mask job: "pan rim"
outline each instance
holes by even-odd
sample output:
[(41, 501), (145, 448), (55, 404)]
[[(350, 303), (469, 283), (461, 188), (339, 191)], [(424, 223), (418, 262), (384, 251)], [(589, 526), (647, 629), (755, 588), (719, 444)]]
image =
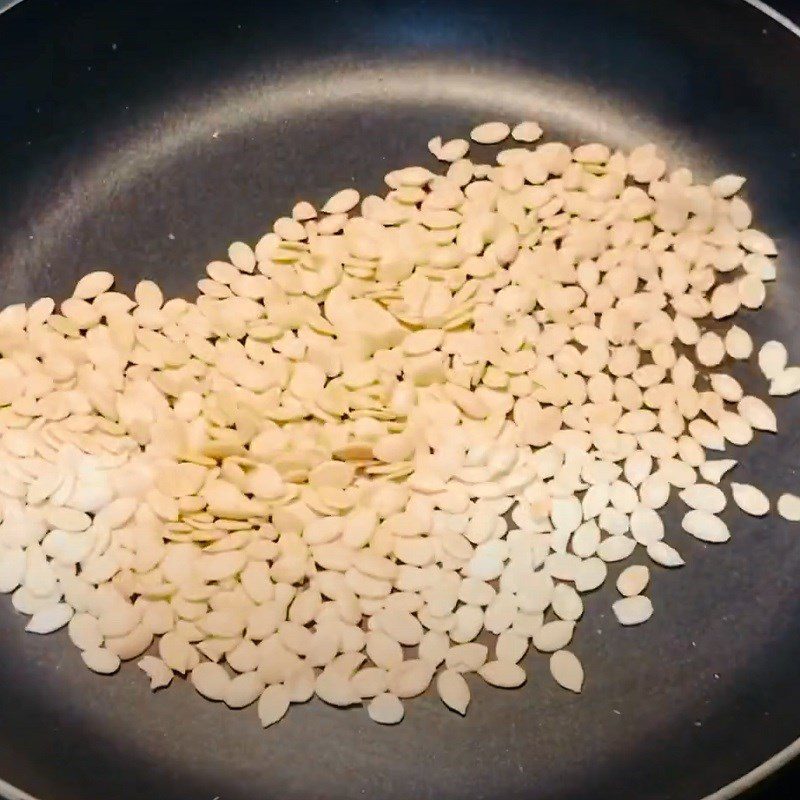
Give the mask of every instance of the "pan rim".
[[(784, 748), (745, 774), (698, 800), (731, 800), (760, 783), (800, 755), (800, 736)], [(800, 26), (785, 15), (762, 0), (741, 0), (746, 4), (768, 17), (800, 40)], [(0, 777), (0, 800), (44, 800), (17, 787)], [(20, 4), (24, 0), (0, 0), (0, 16)]]

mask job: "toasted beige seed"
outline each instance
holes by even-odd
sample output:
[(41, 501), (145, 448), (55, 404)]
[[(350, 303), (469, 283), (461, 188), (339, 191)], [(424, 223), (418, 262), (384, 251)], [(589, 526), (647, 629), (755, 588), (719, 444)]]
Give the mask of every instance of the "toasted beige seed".
[(641, 594), (649, 584), (650, 574), (649, 570), (646, 566), (634, 565), (623, 570), (618, 577), (616, 585), (619, 592), (625, 597)]
[[(752, 355), (752, 338), (735, 324), (724, 334), (706, 330), (706, 322), (764, 305), (767, 282), (776, 278), (774, 241), (755, 228), (749, 205), (735, 195), (745, 180), (730, 173), (703, 187), (685, 167), (668, 173), (653, 144), (615, 153), (602, 143), (508, 147), (490, 165), (468, 162), (469, 141), (434, 137), (428, 149), (449, 166), (444, 176), (417, 165), (388, 172), (385, 198), (346, 188), (327, 200), (321, 220), (309, 202), (298, 202), (254, 247), (234, 241), (225, 260), (208, 263), (195, 300), (167, 299), (152, 280), (138, 283), (133, 299), (112, 290), (112, 273), (91, 272), (59, 308), (48, 298), (2, 310), (6, 358), (0, 358), (3, 469), (0, 586), (35, 633), (48, 633), (64, 626), (90, 668), (108, 674), (155, 643), (159, 654), (138, 661), (155, 689), (186, 673), (202, 693), (235, 708), (257, 703), (265, 727), (282, 718), (290, 704), (318, 696), (334, 707), (369, 702), (369, 716), (388, 725), (403, 718), (402, 702), (425, 691), (442, 664), (436, 687), (444, 703), (463, 715), (471, 698), (463, 673), (479, 671), (489, 683), (509, 688), (525, 682), (520, 662), (530, 646), (550, 654), (550, 672), (563, 687), (580, 692), (584, 669), (567, 648), (584, 608), (581, 595), (603, 585), (611, 562), (625, 560), (641, 545), (654, 564), (681, 567), (659, 513), (674, 486), (690, 508), (682, 527), (702, 541), (723, 542), (731, 535), (719, 516), (726, 498), (717, 485), (735, 460), (707, 461), (705, 451), (748, 444), (755, 430), (777, 431), (776, 415), (731, 376), (698, 368)], [(617, 579), (616, 615), (624, 625), (649, 618), (648, 567), (628, 566)], [(774, 396), (800, 392), (800, 367), (790, 367), (784, 346), (768, 341), (757, 359)], [(539, 124), (490, 122), (471, 132), (478, 143), (539, 141)], [(749, 514), (767, 513), (768, 498), (749, 484), (732, 484), (734, 501)], [(780, 514), (800, 521), (800, 498), (784, 494), (777, 503)], [(478, 637), (492, 634), (493, 662)], [(679, 354), (678, 343), (694, 349), (695, 359)]]

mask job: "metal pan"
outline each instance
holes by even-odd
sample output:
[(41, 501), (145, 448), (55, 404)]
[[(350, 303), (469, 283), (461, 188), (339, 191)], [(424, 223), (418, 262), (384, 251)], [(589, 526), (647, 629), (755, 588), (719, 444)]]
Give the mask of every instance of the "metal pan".
[[(304, 3), (64, 0), (29, 0), (0, 16), (0, 284), (3, 304), (47, 294), (62, 298), (84, 270), (111, 267), (126, 287), (142, 276), (155, 276), (169, 292), (189, 294), (203, 264), (221, 255), (232, 238), (253, 240), (297, 198), (319, 201), (344, 184), (377, 191), (388, 167), (428, 160), (424, 142), (432, 135), (456, 136), (487, 118), (538, 118), (550, 136), (575, 143), (598, 139), (626, 147), (651, 139), (661, 144), (673, 162), (691, 164), (701, 178), (732, 170), (749, 176), (746, 193), (761, 225), (781, 243), (780, 278), (763, 311), (744, 319), (758, 341), (780, 337), (800, 357), (798, 193), (800, 182), (800, 47), (797, 30), (759, 3), (740, 0), (558, 0), (398, 0), (392, 3), (345, 0)], [(89, 674), (64, 636), (30, 637), (6, 600), (0, 601), (0, 770), (5, 796), (62, 800), (157, 797), (161, 800), (268, 800), (534, 798), (538, 800), (689, 800), (732, 797), (794, 753), (793, 739), (800, 733), (798, 532), (774, 516), (759, 521), (731, 514), (733, 542), (718, 548), (680, 540), (689, 565), (655, 578), (652, 593), (658, 614), (640, 630), (621, 629), (610, 616), (611, 588), (591, 597), (574, 645), (589, 675), (581, 698), (562, 691), (546, 677), (546, 659), (530, 658), (528, 686), (514, 693), (474, 686), (475, 702), (466, 720), (456, 719), (432, 696), (410, 703), (405, 723), (389, 730), (371, 724), (362, 709), (339, 711), (315, 702), (294, 709), (280, 725), (262, 732), (252, 708), (237, 714), (201, 700), (183, 683), (153, 697), (133, 664), (111, 679)], [(772, 495), (797, 487), (800, 402), (776, 401), (781, 437), (759, 437), (739, 469)], [(743, 381), (757, 387), (755, 371), (741, 368)], [(669, 535), (681, 537), (674, 511)]]

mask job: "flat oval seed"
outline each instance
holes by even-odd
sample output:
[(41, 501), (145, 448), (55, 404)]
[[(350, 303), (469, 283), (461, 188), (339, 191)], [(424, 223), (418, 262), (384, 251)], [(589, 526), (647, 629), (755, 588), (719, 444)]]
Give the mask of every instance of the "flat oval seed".
[(380, 724), (392, 725), (398, 723), (403, 719), (404, 713), (404, 708), (402, 703), (398, 697), (388, 692), (379, 695), (372, 699), (367, 707), (368, 714), (372, 720)]
[(120, 658), (111, 651), (101, 647), (91, 647), (82, 651), (81, 656), (85, 664), (93, 671), (99, 674), (111, 674), (115, 672), (119, 669), (121, 662)]
[(715, 485), (697, 483), (682, 490), (679, 494), (680, 499), (690, 508), (705, 511), (715, 515), (719, 513), (726, 507), (726, 499), (724, 493)]
[(777, 509), (780, 516), (789, 521), (795, 522), (800, 521), (800, 497), (790, 493), (784, 493), (778, 498)]
[(564, 688), (577, 693), (581, 692), (584, 679), (584, 670), (578, 658), (572, 653), (566, 650), (559, 650), (552, 654), (550, 659), (549, 666), (551, 674), (555, 681)]
[(340, 191), (327, 200), (322, 209), (323, 212), (329, 214), (337, 214), (346, 213), (353, 209), (359, 202), (360, 196), (357, 190), (351, 188), (347, 188)]
[(45, 634), (51, 633), (67, 625), (73, 616), (74, 611), (72, 607), (65, 603), (57, 603), (46, 607), (35, 612), (31, 617), (26, 626), (25, 630), (32, 633)]
[(613, 603), (612, 608), (620, 624), (627, 626), (638, 625), (643, 623), (651, 617), (653, 612), (653, 608), (652, 603), (649, 598), (643, 595), (634, 595), (636, 596), (626, 597)]
[(683, 517), (682, 527), (685, 531), (701, 541), (712, 543), (721, 543), (730, 540), (730, 534), (726, 524), (718, 517), (706, 511), (698, 510), (691, 510)]
[(788, 354), (786, 348), (781, 342), (775, 341), (767, 341), (760, 349), (758, 355), (758, 362), (760, 370), (768, 380), (773, 380), (781, 373), (785, 370), (788, 362)]
[(263, 727), (267, 727), (277, 722), (285, 716), (290, 704), (290, 699), (288, 690), (281, 684), (276, 684), (267, 687), (260, 696), (257, 709), (259, 718)]
[(493, 661), (485, 663), (478, 671), (478, 674), (489, 684), (502, 688), (515, 688), (520, 686), (525, 682), (527, 677), (525, 671), (517, 664), (505, 661)]
[(637, 595), (642, 593), (648, 585), (650, 577), (649, 569), (645, 566), (639, 565), (634, 565), (623, 570), (618, 577), (616, 585), (618, 591), (625, 597)]
[(444, 670), (438, 675), (436, 683), (437, 691), (442, 702), (451, 709), (462, 715), (465, 715), (470, 701), (470, 691), (466, 681), (460, 673), (453, 670)]
[(734, 501), (739, 508), (749, 514), (755, 516), (764, 516), (769, 512), (770, 506), (770, 502), (764, 493), (756, 487), (749, 484), (745, 484), (732, 482), (731, 485), (732, 494)]
[(683, 566), (685, 562), (677, 551), (665, 542), (661, 541), (652, 543), (647, 546), (647, 552), (649, 557), (656, 563), (664, 567), (673, 568)]
[(493, 144), (498, 143), (508, 137), (510, 133), (510, 128), (506, 123), (500, 122), (486, 122), (472, 129), (470, 135), (474, 142), (485, 144)]
[(531, 143), (536, 141), (544, 134), (539, 124), (533, 121), (524, 121), (517, 124), (513, 129), (511, 133), (513, 139), (520, 142)]
[(114, 277), (111, 273), (103, 271), (95, 271), (84, 276), (78, 281), (73, 292), (74, 297), (86, 300), (90, 300), (109, 290), (114, 282)]

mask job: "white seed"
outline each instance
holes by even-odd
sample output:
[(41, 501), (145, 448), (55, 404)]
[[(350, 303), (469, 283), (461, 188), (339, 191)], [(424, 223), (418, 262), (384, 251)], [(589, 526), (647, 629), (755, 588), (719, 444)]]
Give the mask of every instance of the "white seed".
[(391, 725), (399, 723), (403, 719), (404, 713), (404, 708), (400, 699), (396, 696), (388, 692), (376, 696), (371, 700), (367, 707), (368, 713), (371, 719), (376, 722), (382, 724)]
[(354, 189), (343, 189), (328, 199), (322, 208), (323, 212), (329, 214), (339, 214), (346, 213), (353, 209), (358, 203), (360, 199), (359, 193)]
[(535, 632), (532, 641), (535, 648), (541, 652), (553, 652), (566, 646), (571, 641), (575, 626), (575, 622), (558, 620), (545, 624)]
[(119, 657), (111, 651), (101, 647), (91, 647), (82, 651), (81, 656), (84, 662), (91, 670), (100, 674), (111, 674), (115, 672), (119, 669), (121, 662)]
[(643, 595), (635, 595), (618, 600), (613, 603), (612, 608), (615, 615), (620, 624), (627, 626), (638, 625), (643, 623), (651, 617), (653, 612), (653, 605), (649, 598)]
[(65, 603), (55, 603), (55, 604), (41, 608), (32, 615), (26, 626), (25, 630), (29, 632), (41, 634), (51, 633), (67, 625), (73, 616), (74, 611), (72, 607)]
[(458, 161), (466, 156), (469, 150), (469, 142), (463, 139), (455, 139), (442, 143), (438, 150), (438, 152), (434, 154), (439, 160), (450, 163)]
[(800, 497), (790, 493), (784, 493), (779, 498), (777, 504), (777, 509), (780, 516), (789, 521), (795, 522), (800, 521)]
[(531, 143), (536, 141), (544, 134), (539, 124), (533, 121), (524, 121), (517, 124), (513, 129), (511, 133), (513, 139), (520, 142)]
[(723, 520), (711, 513), (701, 510), (691, 510), (683, 517), (682, 527), (685, 531), (701, 541), (712, 543), (719, 543), (727, 541), (730, 537), (729, 530)]
[(784, 370), (775, 377), (771, 382), (769, 388), (769, 394), (773, 396), (785, 396), (797, 393), (800, 389), (800, 367), (789, 367)]
[(494, 144), (499, 142), (508, 137), (510, 133), (510, 128), (506, 123), (500, 122), (486, 122), (472, 129), (470, 135), (473, 141), (483, 144)]
[(725, 508), (726, 500), (724, 493), (717, 487), (709, 484), (703, 484), (697, 483), (682, 490), (679, 494), (680, 499), (690, 508), (704, 511), (714, 514), (718, 514)]
[(724, 475), (738, 463), (732, 459), (721, 459), (719, 460), (706, 461), (698, 467), (702, 478), (712, 484), (718, 484)]
[(478, 671), (478, 674), (489, 684), (502, 688), (515, 688), (521, 686), (526, 680), (526, 673), (520, 666), (514, 663), (506, 661), (493, 661), (485, 663)]
[(742, 187), (746, 180), (743, 176), (728, 174), (715, 179), (712, 183), (710, 188), (713, 194), (721, 198), (728, 198), (737, 193)]
[(260, 697), (258, 703), (258, 714), (261, 725), (265, 728), (279, 721), (284, 717), (289, 708), (290, 702), (290, 698), (288, 690), (281, 684), (274, 684), (265, 688)]
[(111, 273), (103, 271), (96, 271), (83, 276), (77, 283), (73, 295), (74, 297), (86, 300), (90, 300), (109, 290), (114, 282), (114, 277)]
[(198, 692), (209, 700), (220, 701), (224, 699), (231, 680), (223, 667), (219, 664), (210, 661), (201, 663), (191, 671), (190, 678), (192, 684)]
[(623, 535), (612, 535), (603, 540), (597, 548), (597, 555), (604, 561), (609, 563), (623, 560), (631, 555), (636, 545), (636, 540), (630, 537)]
[(751, 337), (746, 331), (739, 327), (734, 325), (730, 329), (726, 335), (725, 340), (726, 351), (731, 358), (738, 360), (744, 360), (749, 358), (753, 350), (753, 343)]
[(732, 482), (731, 485), (732, 494), (734, 501), (739, 508), (749, 514), (755, 516), (763, 516), (769, 512), (770, 504), (768, 499), (764, 493), (753, 485)]
[(552, 676), (557, 683), (564, 688), (576, 693), (581, 693), (584, 680), (584, 671), (580, 661), (573, 653), (567, 650), (558, 650), (551, 655), (549, 665), (550, 671)]
[(785, 370), (788, 360), (788, 355), (785, 346), (781, 343), (777, 341), (767, 341), (760, 349), (758, 355), (758, 361), (759, 367), (764, 375), (769, 380), (773, 380)]
[(451, 709), (462, 715), (465, 715), (470, 701), (470, 691), (467, 683), (462, 674), (453, 670), (445, 670), (439, 673), (436, 683), (437, 691), (442, 702)]
[(685, 562), (677, 551), (665, 542), (661, 541), (652, 543), (647, 546), (647, 552), (652, 561), (662, 566), (671, 568), (683, 566)]
[(759, 398), (752, 396), (745, 396), (740, 399), (738, 403), (737, 409), (741, 417), (754, 429), (772, 432), (777, 432), (777, 419), (774, 413), (764, 401)]
[(705, 366), (716, 366), (723, 360), (725, 353), (725, 347), (722, 339), (715, 332), (706, 332), (700, 338), (696, 346), (696, 354), (699, 362)]
[(148, 677), (150, 681), (150, 687), (152, 691), (168, 686), (171, 682), (174, 675), (172, 671), (162, 660), (150, 655), (146, 655), (136, 664)]

